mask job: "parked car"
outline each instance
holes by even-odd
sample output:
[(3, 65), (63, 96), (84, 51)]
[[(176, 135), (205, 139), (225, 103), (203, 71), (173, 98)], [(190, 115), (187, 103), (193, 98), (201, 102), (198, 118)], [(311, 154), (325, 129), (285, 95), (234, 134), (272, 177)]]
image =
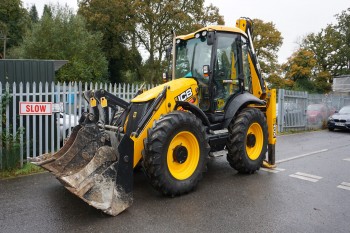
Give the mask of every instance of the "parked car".
[(350, 129), (350, 105), (342, 107), (338, 112), (337, 112), (328, 118), (328, 120), (327, 125), (329, 130), (332, 131), (337, 128), (338, 129)]
[(63, 113), (60, 113), (60, 117), (58, 120), (60, 132), (60, 139), (61, 143), (63, 140), (63, 136), (64, 134), (66, 138), (71, 130), (75, 127), (74, 126), (78, 124), (79, 117), (75, 115), (71, 115)]
[(306, 115), (307, 113), (307, 120), (308, 124), (321, 124), (327, 120), (329, 116), (333, 114), (335, 111), (335, 109), (324, 104), (310, 104), (309, 106), (308, 104)]

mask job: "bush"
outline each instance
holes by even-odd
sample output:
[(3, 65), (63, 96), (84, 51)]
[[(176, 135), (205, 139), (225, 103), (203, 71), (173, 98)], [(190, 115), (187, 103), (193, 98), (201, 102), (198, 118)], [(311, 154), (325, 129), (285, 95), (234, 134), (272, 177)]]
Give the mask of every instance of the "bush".
[[(9, 93), (4, 93), (1, 97), (0, 101), (0, 105), (2, 117), (1, 128), (2, 126), (3, 131), (0, 139), (2, 143), (2, 158), (0, 158), (1, 163), (0, 164), (0, 170), (10, 170), (20, 168), (20, 149), (19, 136), (23, 133), (23, 129), (18, 129), (15, 135), (11, 134), (6, 135), (6, 106), (10, 104), (11, 100), (11, 97)], [(12, 132), (12, 125), (10, 125), (9, 132)]]

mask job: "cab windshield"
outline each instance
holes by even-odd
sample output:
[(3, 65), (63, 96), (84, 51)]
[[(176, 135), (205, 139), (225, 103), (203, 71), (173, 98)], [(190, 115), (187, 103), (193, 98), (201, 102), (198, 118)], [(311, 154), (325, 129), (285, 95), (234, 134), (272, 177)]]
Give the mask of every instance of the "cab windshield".
[[(236, 33), (219, 32), (215, 33), (216, 41), (213, 45), (208, 45), (206, 36), (186, 40), (178, 40), (176, 46), (175, 74), (175, 78), (188, 77), (194, 78), (197, 80), (199, 88), (199, 105), (201, 109), (205, 111), (210, 109), (216, 111), (220, 111), (224, 109), (225, 104), (232, 94), (239, 91), (238, 72), (238, 59), (240, 59), (238, 49), (241, 49), (243, 54), (243, 70), (245, 87), (246, 91), (250, 91), (251, 82), (250, 71), (248, 60), (248, 49), (244, 38), (240, 38)], [(203, 73), (203, 66), (209, 66), (211, 74), (210, 86), (209, 83), (209, 77)], [(212, 57), (216, 60), (211, 61)], [(237, 43), (238, 41), (242, 43)], [(209, 87), (211, 88), (209, 92)]]
[(207, 41), (206, 37), (201, 37), (199, 38), (195, 38), (188, 40), (181, 40), (176, 46), (176, 57), (175, 76), (176, 78), (187, 77), (192, 77), (196, 78), (200, 82), (208, 83), (208, 77), (204, 77), (202, 69), (204, 65), (210, 65), (210, 62), (212, 47), (211, 45), (207, 45)]

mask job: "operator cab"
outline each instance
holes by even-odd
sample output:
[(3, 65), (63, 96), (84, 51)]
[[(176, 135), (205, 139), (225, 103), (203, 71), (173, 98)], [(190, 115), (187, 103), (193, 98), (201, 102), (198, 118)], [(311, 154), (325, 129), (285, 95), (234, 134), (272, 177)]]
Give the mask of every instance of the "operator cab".
[(244, 32), (239, 29), (220, 26), (215, 26), (202, 29), (195, 33), (184, 36), (177, 37), (176, 41), (175, 58), (175, 79), (184, 77), (197, 79), (199, 87), (199, 106), (207, 115), (211, 122), (220, 122), (224, 116), (225, 107), (231, 98), (237, 94), (247, 91), (252, 93), (251, 80), (251, 75), (248, 57), (249, 44)]

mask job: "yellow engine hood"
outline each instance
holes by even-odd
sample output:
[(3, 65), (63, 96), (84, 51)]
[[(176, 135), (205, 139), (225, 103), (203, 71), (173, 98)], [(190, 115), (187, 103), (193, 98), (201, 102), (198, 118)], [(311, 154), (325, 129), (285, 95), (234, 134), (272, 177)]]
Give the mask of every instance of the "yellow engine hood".
[(180, 79), (173, 80), (163, 84), (155, 87), (149, 90), (148, 90), (132, 99), (131, 102), (145, 102), (151, 100), (155, 98), (163, 91), (166, 86), (170, 87), (169, 91), (170, 91), (175, 94), (175, 93), (179, 93), (184, 90), (194, 85), (197, 85), (197, 81), (192, 78), (178, 78)]

